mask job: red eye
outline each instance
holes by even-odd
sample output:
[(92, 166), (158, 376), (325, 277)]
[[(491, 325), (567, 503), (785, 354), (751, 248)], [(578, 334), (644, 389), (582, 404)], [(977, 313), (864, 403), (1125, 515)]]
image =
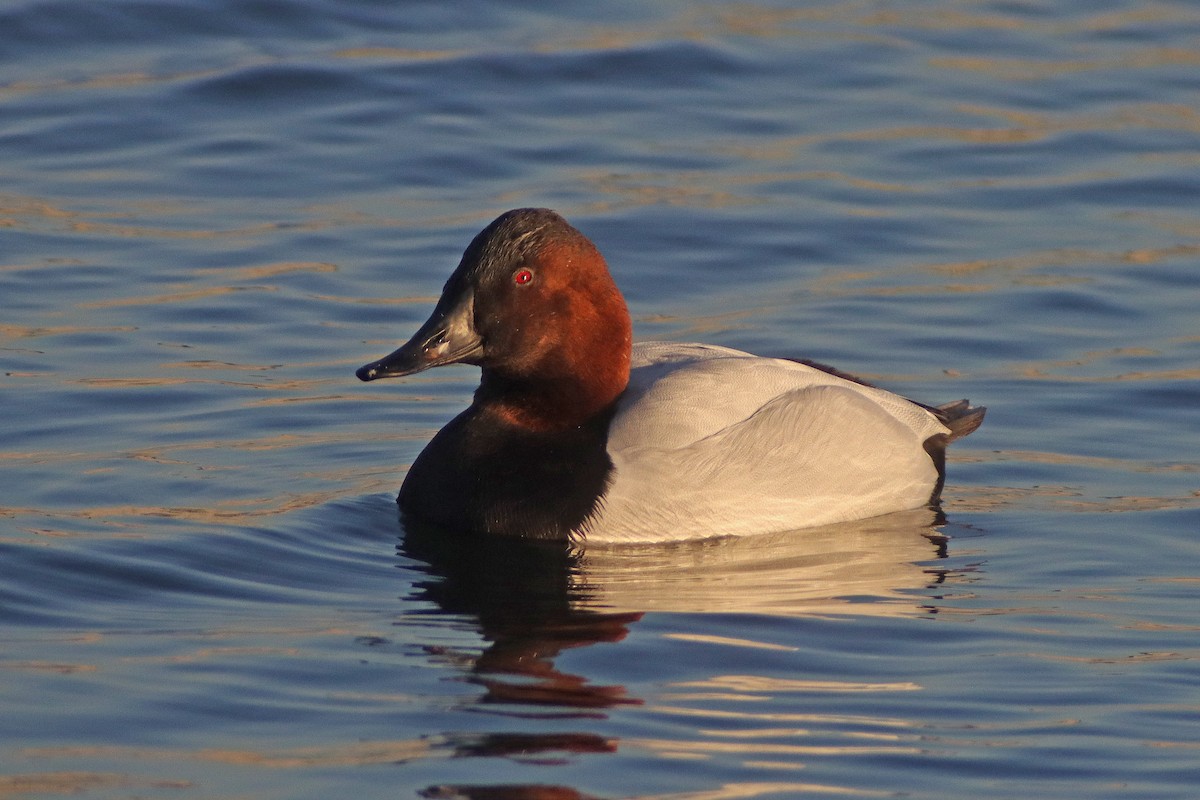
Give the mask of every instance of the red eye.
[(514, 282), (518, 285), (524, 285), (530, 283), (533, 279), (533, 273), (528, 269), (521, 269), (514, 274)]

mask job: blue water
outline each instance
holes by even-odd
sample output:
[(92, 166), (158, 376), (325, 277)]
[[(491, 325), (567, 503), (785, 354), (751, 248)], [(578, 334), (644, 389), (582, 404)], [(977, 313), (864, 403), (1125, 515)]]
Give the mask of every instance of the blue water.
[[(758, 798), (762, 797), (1193, 798), (1200, 783), (1200, 416), (1200, 81), (1200, 7), (1188, 2), (679, 3), (81, 2), (25, 0), (0, 9), (0, 798)], [(709, 341), (765, 354), (817, 358), (929, 403), (967, 397), (990, 408), (984, 427), (952, 448), (943, 522), (919, 511), (847, 526), (745, 540), (562, 553), (499, 547), (472, 554), (402, 529), (392, 500), (406, 468), (432, 434), (468, 401), (478, 374), (463, 366), (382, 384), (360, 385), (352, 369), (390, 350), (421, 322), (470, 237), (500, 211), (525, 204), (555, 207), (598, 243), (631, 304), (637, 337)]]

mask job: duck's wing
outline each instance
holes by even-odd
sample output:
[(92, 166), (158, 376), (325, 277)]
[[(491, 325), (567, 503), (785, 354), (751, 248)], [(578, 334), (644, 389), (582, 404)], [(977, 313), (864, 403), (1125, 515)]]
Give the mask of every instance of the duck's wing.
[[(945, 481), (945, 449), (951, 443), (972, 433), (982, 424), (987, 407), (972, 407), (967, 399), (961, 399), (938, 406), (931, 406), (911, 400), (909, 402), (929, 412), (948, 429), (949, 433), (933, 435), (924, 442), (924, 448), (932, 461), (938, 473), (938, 478), (928, 501), (932, 504), (938, 503)], [(861, 378), (841, 371), (831, 366), (808, 359), (792, 359), (798, 363), (867, 387), (875, 388), (873, 384)]]
[[(610, 431), (610, 449), (641, 446), (680, 447), (705, 438), (750, 417), (780, 395), (798, 390), (824, 386), (835, 387), (868, 399), (884, 412), (926, 437), (950, 432), (939, 411), (822, 366), (813, 366), (793, 360), (758, 357), (741, 351), (705, 344), (648, 342), (635, 344), (629, 385), (619, 403)], [(839, 416), (836, 409), (827, 409), (827, 420), (836, 424)]]
[[(986, 407), (971, 407), (968, 399), (962, 399), (938, 406), (930, 406), (910, 399), (909, 401), (929, 411), (950, 430), (945, 443), (952, 442), (973, 432), (981, 425), (986, 412)], [(866, 387), (876, 388), (874, 385), (862, 378), (842, 371), (829, 365), (809, 359), (791, 359), (796, 362)]]

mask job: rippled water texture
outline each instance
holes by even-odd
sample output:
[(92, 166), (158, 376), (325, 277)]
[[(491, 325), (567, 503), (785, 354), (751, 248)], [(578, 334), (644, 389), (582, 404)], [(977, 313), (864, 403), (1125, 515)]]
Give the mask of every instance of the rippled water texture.
[[(1191, 2), (663, 3), (81, 2), (27, 0), (0, 5), (0, 798), (756, 798), (761, 797), (1194, 798), (1199, 784), (1200, 332), (1200, 8)], [(391, 349), (422, 321), (470, 236), (500, 211), (525, 204), (556, 207), (599, 244), (629, 300), (638, 337), (708, 341), (767, 354), (817, 358), (929, 403), (968, 397), (991, 408), (984, 428), (952, 448), (944, 520), (922, 512), (758, 539), (572, 552), (452, 543), (400, 526), (392, 497), (416, 452), (470, 398), (477, 372), (456, 367), (384, 384), (359, 385), (352, 369)]]

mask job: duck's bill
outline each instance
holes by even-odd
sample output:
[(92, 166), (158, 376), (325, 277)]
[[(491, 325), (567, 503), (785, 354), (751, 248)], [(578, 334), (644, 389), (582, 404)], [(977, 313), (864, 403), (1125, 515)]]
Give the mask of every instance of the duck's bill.
[(483, 341), (474, 327), (473, 293), (468, 292), (450, 305), (444, 296), (429, 319), (407, 343), (388, 355), (358, 369), (355, 375), (363, 381), (410, 375), (430, 368), (453, 363), (473, 363), (483, 350)]

